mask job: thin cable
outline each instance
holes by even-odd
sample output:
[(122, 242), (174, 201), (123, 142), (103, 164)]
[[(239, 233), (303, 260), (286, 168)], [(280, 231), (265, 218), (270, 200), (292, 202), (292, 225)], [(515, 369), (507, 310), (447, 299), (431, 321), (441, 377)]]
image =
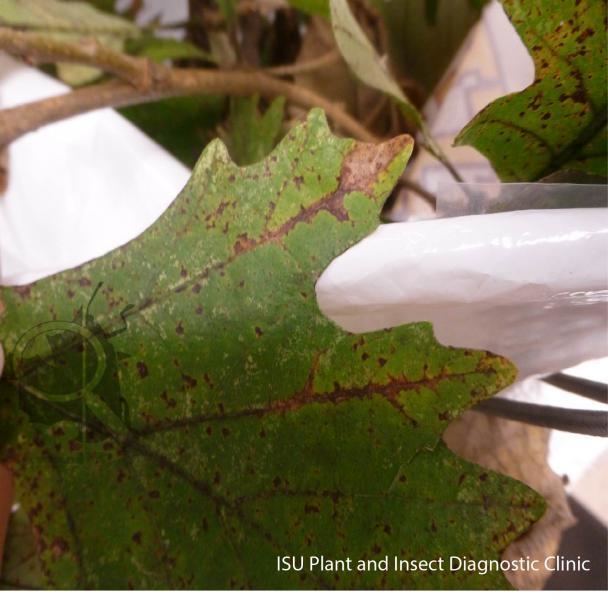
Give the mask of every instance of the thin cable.
[(608, 403), (608, 385), (603, 383), (573, 376), (562, 373), (554, 373), (541, 380), (553, 386), (589, 399), (597, 401), (606, 404)]
[(552, 406), (548, 406), (516, 401), (498, 397), (494, 397), (484, 401), (474, 407), (476, 411), (538, 426), (574, 433), (603, 437), (608, 437), (608, 411), (601, 411), (570, 409)]

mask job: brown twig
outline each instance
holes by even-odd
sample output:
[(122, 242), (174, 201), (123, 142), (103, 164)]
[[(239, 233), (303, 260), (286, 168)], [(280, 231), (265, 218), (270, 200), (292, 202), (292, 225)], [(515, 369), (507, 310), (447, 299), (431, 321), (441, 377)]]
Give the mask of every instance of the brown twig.
[[(11, 21), (10, 23), (0, 19), (0, 27), (6, 28), (15, 31), (38, 32), (42, 34), (60, 33), (75, 34), (86, 36), (100, 35), (116, 37), (118, 39), (126, 39), (132, 37), (134, 33), (137, 33), (137, 27), (133, 26), (132, 31), (126, 28), (122, 29), (115, 26), (105, 26), (91, 25), (84, 23), (69, 23), (65, 24), (57, 23), (35, 23)], [(161, 28), (162, 24), (153, 28), (141, 27), (140, 30), (145, 31)]]
[(341, 56), (337, 50), (332, 50), (314, 59), (288, 65), (282, 65), (264, 69), (266, 73), (276, 76), (292, 76), (310, 72), (321, 69), (336, 63), (341, 60)]
[(321, 107), (333, 122), (350, 135), (362, 141), (374, 142), (378, 139), (338, 105), (308, 89), (289, 82), (280, 80), (256, 71), (227, 71), (204, 69), (187, 69), (165, 68), (158, 71), (147, 87), (142, 89), (123, 82), (113, 81), (82, 88), (65, 94), (29, 103), (0, 111), (0, 147), (7, 145), (19, 137), (40, 127), (69, 117), (104, 107), (118, 107), (147, 102), (170, 97), (202, 94), (244, 96), (256, 94), (272, 98), (283, 95), (289, 102), (308, 108)]
[(87, 37), (76, 43), (68, 42), (51, 36), (28, 32), (24, 32), (5, 27), (0, 27), (0, 48), (10, 54), (19, 57), (29, 63), (38, 64), (62, 62), (93, 66), (118, 77), (138, 87), (146, 87), (151, 76), (150, 69), (152, 64), (146, 59), (133, 57), (114, 50), (100, 43), (94, 37)]
[(376, 137), (337, 104), (311, 90), (258, 71), (229, 71), (206, 69), (187, 69), (170, 67), (134, 57), (109, 49), (96, 42), (90, 48), (65, 40), (59, 40), (0, 27), (0, 48), (14, 54), (40, 60), (65, 61), (94, 66), (118, 76), (127, 82), (113, 81), (79, 89), (69, 93), (0, 111), (0, 147), (5, 146), (19, 137), (44, 125), (98, 108), (127, 106), (170, 97), (203, 94), (229, 95), (238, 96), (258, 94), (272, 98), (283, 95), (290, 102), (307, 108), (318, 107), (323, 109), (331, 120), (349, 134), (362, 141), (377, 141)]

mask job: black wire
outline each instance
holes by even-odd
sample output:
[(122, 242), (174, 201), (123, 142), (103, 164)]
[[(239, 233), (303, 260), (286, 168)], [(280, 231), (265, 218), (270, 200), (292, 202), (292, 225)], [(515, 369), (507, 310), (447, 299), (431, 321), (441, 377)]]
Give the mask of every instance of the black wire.
[(555, 373), (542, 379), (545, 382), (553, 386), (589, 399), (604, 403), (608, 403), (608, 385), (603, 383), (577, 377), (561, 373)]
[(568, 432), (603, 437), (608, 437), (608, 411), (599, 411), (572, 409), (521, 402), (498, 397), (494, 397), (480, 403), (474, 407), (476, 411), (517, 421), (537, 426), (555, 429)]

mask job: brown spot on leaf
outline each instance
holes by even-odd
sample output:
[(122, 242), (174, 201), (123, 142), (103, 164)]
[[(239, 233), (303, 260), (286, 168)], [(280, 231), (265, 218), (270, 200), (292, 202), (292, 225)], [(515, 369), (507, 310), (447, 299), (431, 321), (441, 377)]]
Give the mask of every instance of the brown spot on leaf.
[(543, 98), (543, 92), (539, 91), (529, 103), (528, 108), (532, 110), (536, 110), (541, 106)]
[(32, 289), (32, 285), (27, 285), (23, 286), (18, 286), (12, 289), (20, 296), (20, 298), (24, 300), (30, 298)]
[(185, 388), (188, 389), (192, 389), (197, 386), (197, 380), (187, 374), (183, 373), (181, 377), (185, 384)]
[(583, 87), (578, 87), (571, 95), (570, 97), (573, 101), (578, 103), (585, 104), (587, 103), (587, 96), (585, 91)]
[(59, 558), (69, 550), (69, 546), (66, 540), (60, 537), (55, 537), (50, 546), (52, 553), (55, 558)]
[(256, 245), (256, 241), (251, 239), (246, 234), (242, 234), (237, 237), (233, 249), (235, 255), (239, 255), (252, 249)]
[(584, 42), (588, 37), (592, 37), (595, 33), (596, 32), (590, 27), (586, 29), (576, 38), (576, 42), (580, 43)]
[(141, 362), (137, 362), (136, 367), (140, 377), (142, 379), (147, 377), (149, 373), (146, 363), (139, 361)]
[(346, 156), (342, 169), (340, 185), (341, 189), (347, 192), (355, 190), (370, 194), (377, 180), (377, 174), (387, 169), (396, 156), (408, 146), (413, 144), (412, 138), (407, 135), (401, 135), (381, 144), (363, 143), (357, 144), (352, 152)]

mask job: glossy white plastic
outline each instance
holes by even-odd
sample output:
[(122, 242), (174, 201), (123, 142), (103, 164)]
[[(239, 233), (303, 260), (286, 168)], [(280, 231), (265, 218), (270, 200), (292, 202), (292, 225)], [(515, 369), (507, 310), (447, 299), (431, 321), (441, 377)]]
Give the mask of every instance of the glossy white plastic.
[(608, 277), (608, 208), (585, 208), (579, 209), (530, 210), (383, 225), (373, 234), (333, 261), (317, 283), (317, 296), (321, 311), (350, 332), (363, 332), (419, 321), (432, 321), (438, 340), (444, 344), (489, 350), (510, 358), (518, 367), (520, 377), (559, 370), (608, 353), (607, 323)]

